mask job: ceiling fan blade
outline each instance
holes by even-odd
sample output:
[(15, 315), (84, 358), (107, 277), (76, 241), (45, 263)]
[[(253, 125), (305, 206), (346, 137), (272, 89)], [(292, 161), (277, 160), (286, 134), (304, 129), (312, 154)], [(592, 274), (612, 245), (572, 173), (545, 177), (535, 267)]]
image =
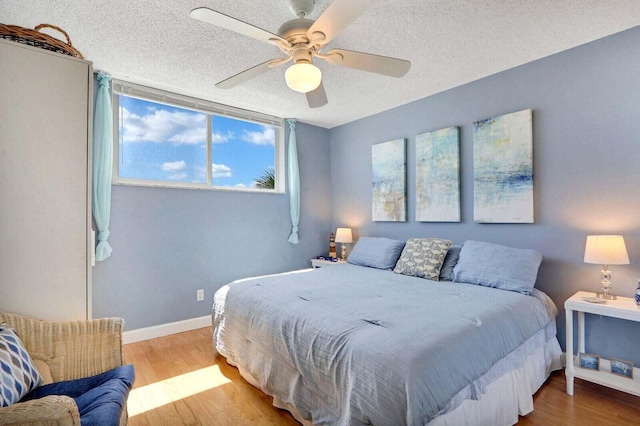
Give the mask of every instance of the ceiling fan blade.
[(247, 81), (272, 69), (273, 67), (271, 64), (273, 60), (270, 60), (265, 62), (243, 71), (224, 80), (216, 83), (216, 87), (223, 89), (230, 89), (246, 81)]
[(240, 34), (249, 37), (278, 46), (282, 43), (286, 46), (290, 46), (289, 42), (285, 39), (277, 35), (232, 17), (205, 7), (200, 7), (191, 10), (190, 17)]
[(307, 100), (310, 108), (317, 108), (326, 105), (328, 101), (325, 90), (323, 86), (322, 81), (319, 86), (314, 90), (306, 93)]
[(307, 31), (308, 38), (322, 45), (326, 45), (347, 26), (374, 4), (377, 0), (334, 0), (329, 6)]
[(380, 74), (399, 78), (405, 75), (409, 70), (412, 62), (405, 60), (360, 52), (341, 49), (332, 49), (322, 56), (329, 62), (333, 64)]

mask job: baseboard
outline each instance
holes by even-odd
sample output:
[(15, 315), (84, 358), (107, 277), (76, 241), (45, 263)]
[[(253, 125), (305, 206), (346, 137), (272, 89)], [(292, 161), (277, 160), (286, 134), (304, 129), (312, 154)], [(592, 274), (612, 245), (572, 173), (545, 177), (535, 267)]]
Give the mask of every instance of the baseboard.
[(195, 318), (144, 328), (127, 331), (123, 332), (123, 344), (133, 343), (137, 342), (165, 336), (211, 326), (211, 316), (204, 316)]

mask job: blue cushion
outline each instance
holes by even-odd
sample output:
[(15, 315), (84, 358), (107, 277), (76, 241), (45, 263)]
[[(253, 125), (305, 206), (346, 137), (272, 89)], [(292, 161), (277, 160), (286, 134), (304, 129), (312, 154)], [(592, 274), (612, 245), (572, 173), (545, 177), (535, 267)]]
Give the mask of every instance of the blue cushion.
[(65, 395), (73, 398), (79, 410), (82, 425), (119, 425), (122, 410), (126, 403), (129, 392), (135, 380), (135, 372), (132, 365), (124, 365), (91, 377), (74, 380), (53, 383), (39, 387), (24, 397), (22, 401), (37, 399), (50, 395)]
[(348, 263), (380, 269), (386, 270), (390, 270), (394, 268), (402, 251), (405, 244), (405, 242), (387, 238), (375, 237), (361, 237), (356, 244), (348, 258)]
[(490, 243), (474, 241), (466, 241), (462, 246), (458, 262), (454, 269), (454, 281), (475, 284), (528, 294), (533, 290), (537, 277), (538, 270), (542, 259), (542, 254), (534, 250), (512, 248)]
[(456, 264), (457, 264), (462, 246), (458, 245), (453, 245), (449, 247), (449, 248), (440, 271), (440, 277), (439, 277), (441, 281), (453, 281), (453, 271)]
[(36, 368), (32, 360), (18, 336), (16, 335), (15, 330), (3, 322), (0, 326), (0, 407), (5, 407), (17, 402), (26, 394), (41, 384), (43, 380)]

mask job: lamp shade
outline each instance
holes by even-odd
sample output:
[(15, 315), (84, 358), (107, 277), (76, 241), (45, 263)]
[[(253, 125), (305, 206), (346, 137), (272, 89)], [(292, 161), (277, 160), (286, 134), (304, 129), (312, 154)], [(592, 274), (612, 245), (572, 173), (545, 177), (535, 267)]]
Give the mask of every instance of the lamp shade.
[(336, 234), (335, 237), (335, 242), (342, 243), (352, 243), (352, 233), (350, 228), (337, 228)]
[(302, 93), (306, 93), (316, 89), (320, 85), (322, 76), (320, 69), (311, 63), (303, 62), (299, 62), (289, 67), (285, 73), (285, 80), (289, 88)]
[(584, 263), (610, 265), (621, 265), (630, 263), (623, 237), (620, 235), (589, 235), (586, 240)]

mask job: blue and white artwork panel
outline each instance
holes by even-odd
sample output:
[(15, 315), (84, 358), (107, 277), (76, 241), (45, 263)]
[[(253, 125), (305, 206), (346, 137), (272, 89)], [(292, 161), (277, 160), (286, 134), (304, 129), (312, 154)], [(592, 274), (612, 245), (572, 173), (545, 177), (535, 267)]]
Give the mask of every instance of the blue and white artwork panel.
[(406, 221), (406, 164), (405, 139), (398, 139), (387, 142), (372, 145), (372, 221), (385, 221), (402, 222)]
[(416, 147), (416, 221), (429, 222), (460, 222), (460, 190), (459, 127), (451, 127), (417, 135), (415, 139)]
[(532, 137), (532, 110), (528, 109), (475, 122), (473, 128), (474, 169), (474, 222), (479, 223), (533, 223), (533, 160)]

